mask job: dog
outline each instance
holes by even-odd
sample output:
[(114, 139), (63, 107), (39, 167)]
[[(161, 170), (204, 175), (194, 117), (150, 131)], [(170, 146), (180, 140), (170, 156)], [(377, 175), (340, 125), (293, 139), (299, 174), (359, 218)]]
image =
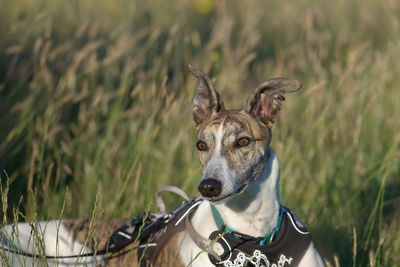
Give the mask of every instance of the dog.
[[(282, 78), (274, 78), (260, 84), (250, 95), (245, 109), (225, 109), (222, 99), (207, 76), (201, 71), (192, 66), (187, 66), (198, 82), (193, 99), (193, 120), (197, 129), (196, 148), (202, 168), (202, 177), (198, 186), (201, 197), (186, 201), (173, 212), (156, 215), (146, 214), (134, 220), (130, 219), (101, 220), (95, 223), (88, 220), (58, 220), (43, 222), (36, 224), (22, 223), (4, 226), (1, 230), (3, 242), (0, 256), (3, 261), (12, 266), (26, 266), (37, 265), (44, 260), (51, 266), (68, 266), (72, 265), (101, 266), (202, 266), (324, 266), (323, 261), (314, 246), (309, 232), (302, 221), (289, 209), (281, 205), (279, 189), (280, 170), (278, 158), (270, 145), (272, 136), (271, 129), (287, 94), (299, 90), (303, 85), (297, 80)], [(109, 237), (116, 236), (141, 242), (120, 242)], [(40, 239), (32, 233), (32, 227), (41, 234)]]

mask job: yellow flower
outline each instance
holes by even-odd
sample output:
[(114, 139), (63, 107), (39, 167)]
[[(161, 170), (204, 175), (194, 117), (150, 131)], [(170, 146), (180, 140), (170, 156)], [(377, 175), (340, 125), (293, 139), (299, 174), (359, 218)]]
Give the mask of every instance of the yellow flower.
[(195, 0), (194, 4), (195, 4), (196, 9), (201, 13), (203, 14), (207, 14), (211, 12), (214, 7), (214, 1), (212, 0)]
[(216, 51), (213, 51), (211, 54), (211, 60), (214, 62), (218, 62), (220, 59), (220, 53)]

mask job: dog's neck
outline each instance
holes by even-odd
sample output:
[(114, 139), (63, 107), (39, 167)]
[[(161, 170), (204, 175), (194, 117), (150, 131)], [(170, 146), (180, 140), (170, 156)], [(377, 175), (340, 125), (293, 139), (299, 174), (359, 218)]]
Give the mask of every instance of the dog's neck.
[(247, 189), (239, 195), (234, 197), (225, 203), (215, 204), (216, 208), (221, 215), (225, 224), (235, 231), (252, 236), (257, 237), (265, 236), (269, 233), (276, 227), (279, 215), (280, 208), (279, 185), (280, 170), (278, 158), (273, 150), (269, 147), (268, 152), (268, 160), (261, 175), (257, 180), (250, 183)]

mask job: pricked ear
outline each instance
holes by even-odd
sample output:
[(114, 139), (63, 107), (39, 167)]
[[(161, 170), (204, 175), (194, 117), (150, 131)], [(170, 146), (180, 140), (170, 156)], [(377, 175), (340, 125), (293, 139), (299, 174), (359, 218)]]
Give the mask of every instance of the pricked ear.
[(206, 120), (214, 113), (224, 111), (224, 107), (223, 102), (217, 91), (214, 88), (211, 82), (207, 76), (203, 72), (188, 64), (188, 67), (193, 76), (197, 78), (198, 84), (193, 99), (193, 119), (195, 123), (197, 129), (199, 129), (201, 124)]
[(302, 86), (301, 82), (297, 80), (284, 78), (273, 78), (259, 85), (253, 92), (248, 101), (248, 105), (246, 111), (251, 115), (258, 118), (269, 128), (271, 128), (276, 116), (282, 107), (282, 103), (285, 99), (285, 95), (288, 93), (294, 92), (300, 89)]

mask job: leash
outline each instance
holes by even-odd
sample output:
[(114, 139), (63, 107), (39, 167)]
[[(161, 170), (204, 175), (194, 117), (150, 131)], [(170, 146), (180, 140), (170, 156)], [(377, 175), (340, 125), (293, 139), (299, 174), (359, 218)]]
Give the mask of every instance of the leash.
[[(122, 247), (116, 247), (108, 249), (105, 249), (97, 251), (82, 254), (76, 255), (55, 256), (51, 255), (42, 255), (29, 253), (21, 250), (15, 250), (8, 247), (4, 248), (3, 249), (7, 252), (27, 257), (34, 258), (38, 258), (43, 257), (47, 259), (59, 259), (76, 258), (83, 257), (81, 258), (88, 257), (94, 257), (112, 253), (117, 252), (123, 248), (124, 246)], [(142, 246), (138, 245), (133, 248), (134, 249), (141, 247)]]
[(166, 213), (166, 206), (161, 194), (164, 191), (168, 191), (177, 194), (186, 200), (189, 200), (189, 198), (185, 192), (181, 189), (177, 187), (168, 185), (167, 185), (158, 189), (155, 195), (156, 203), (161, 213)]
[(198, 233), (194, 228), (190, 220), (195, 210), (191, 210), (189, 214), (186, 216), (185, 221), (185, 226), (186, 230), (191, 238), (194, 242), (201, 250), (205, 251), (209, 254), (211, 253), (215, 253), (215, 251), (221, 251), (221, 246), (220, 248), (219, 243), (215, 243), (211, 244), (212, 240), (205, 238)]

